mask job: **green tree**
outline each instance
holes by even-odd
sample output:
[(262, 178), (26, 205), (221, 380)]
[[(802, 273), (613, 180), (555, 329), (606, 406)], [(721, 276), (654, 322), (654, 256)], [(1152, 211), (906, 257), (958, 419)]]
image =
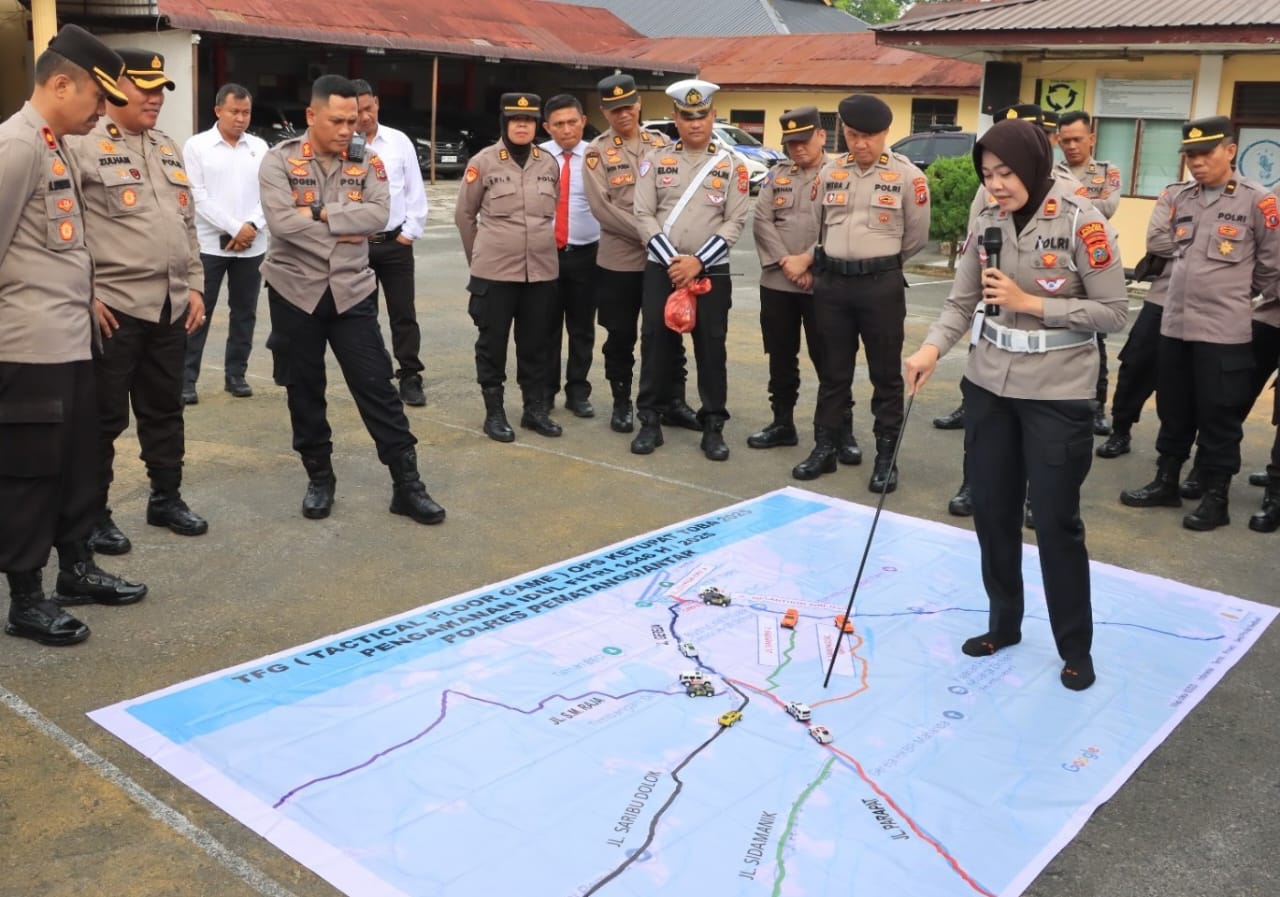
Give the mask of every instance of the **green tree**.
[(948, 261), (949, 267), (954, 268), (959, 245), (966, 236), (970, 207), (979, 185), (978, 177), (971, 156), (940, 157), (929, 166), (925, 173), (929, 180), (931, 199), (931, 215), (929, 237), (950, 243), (951, 247)]
[(910, 0), (835, 0), (835, 5), (858, 18), (870, 24), (877, 24), (891, 22), (898, 19), (906, 6), (910, 5)]

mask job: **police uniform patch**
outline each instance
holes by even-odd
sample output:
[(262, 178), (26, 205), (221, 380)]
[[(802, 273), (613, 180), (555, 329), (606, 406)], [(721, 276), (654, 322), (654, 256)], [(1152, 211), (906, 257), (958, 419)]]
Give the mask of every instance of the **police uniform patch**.
[(1090, 222), (1080, 227), (1077, 232), (1078, 237), (1085, 245), (1088, 255), (1090, 266), (1095, 269), (1106, 268), (1112, 261), (1111, 249), (1105, 225), (1100, 222)]
[(644, 177), (652, 169), (652, 163), (647, 159), (642, 159), (639, 164), (639, 176)]
[(478, 169), (474, 166), (468, 166), (465, 172), (464, 179), (467, 184), (474, 183), (478, 176)]
[(634, 183), (634, 176), (629, 172), (611, 177), (609, 183), (613, 186), (622, 186), (622, 185)]
[(830, 172), (830, 177), (832, 180), (841, 181), (848, 179), (849, 175), (848, 171), (838, 169)]
[(819, 191), (819, 186), (818, 179), (815, 178), (814, 182), (812, 184), (810, 194), (810, 198), (811, 202), (816, 201)]
[(914, 198), (915, 204), (922, 206), (928, 204), (929, 199), (927, 179), (923, 177), (918, 177), (913, 180)]
[(1037, 278), (1036, 283), (1048, 293), (1055, 294), (1066, 284), (1066, 278), (1049, 278), (1043, 279)]
[(70, 212), (74, 207), (74, 203), (72, 199), (68, 197), (62, 197), (57, 202), (57, 208), (64, 213)]
[(123, 134), (115, 123), (108, 123), (106, 127), (108, 134), (114, 138), (120, 138)]
[(824, 205), (846, 205), (848, 200), (848, 194), (844, 191), (828, 191), (823, 198)]
[(131, 188), (126, 188), (121, 195), (121, 201), (124, 206), (129, 207), (136, 205), (137, 199), (137, 193)]
[(172, 173), (173, 179), (178, 182), (184, 184), (188, 183), (188, 177), (184, 170), (177, 170)]
[(888, 224), (892, 220), (892, 216), (884, 212), (878, 214), (877, 220), (881, 224)]
[(672, 157), (663, 157), (659, 160), (659, 164), (665, 166), (672, 166), (677, 164), (678, 160)]
[(59, 236), (61, 240), (68, 242), (74, 239), (75, 233), (74, 225), (70, 220), (65, 220), (59, 223), (58, 230)]
[(308, 190), (303, 192), (303, 201), (305, 205), (309, 205), (315, 202), (315, 192), (311, 190)]
[(1223, 237), (1234, 238), (1238, 236), (1240, 232), (1238, 228), (1232, 225), (1222, 224), (1218, 229), (1218, 234)]
[(1042, 266), (1048, 268), (1056, 267), (1057, 257), (1054, 253), (1044, 253), (1041, 257)]
[(670, 175), (665, 175), (660, 177), (659, 182), (660, 186), (669, 186), (674, 182), (674, 177)]
[(1229, 240), (1222, 240), (1218, 246), (1219, 255), (1228, 256), (1234, 253), (1234, 244)]
[(351, 177), (358, 177), (362, 176), (366, 173), (366, 169), (354, 164), (343, 170), (345, 174)]
[(725, 198), (723, 193), (715, 193), (709, 192), (707, 195), (709, 201), (714, 205), (718, 205), (723, 203)]
[(889, 182), (894, 182), (900, 179), (902, 173), (891, 171), (879, 171), (879, 177), (882, 181)]
[(55, 158), (51, 167), (52, 173), (56, 176), (63, 176), (66, 172), (66, 168), (61, 160)]
[(166, 145), (160, 145), (160, 151), (163, 155), (172, 156), (176, 153), (170, 146)]
[(880, 205), (889, 206), (894, 206), (896, 201), (894, 196), (890, 194), (881, 193), (877, 195), (877, 201)]
[(99, 146), (101, 151), (105, 153), (112, 154), (117, 153), (117, 148), (113, 142), (104, 139), (100, 141)]
[(361, 202), (363, 198), (363, 193), (359, 190), (351, 190), (346, 195), (348, 200), (354, 202)]
[(737, 169), (738, 192), (745, 194), (749, 193), (749, 174), (745, 165), (739, 165)]
[(784, 176), (779, 176), (773, 182), (779, 186), (785, 186), (791, 184), (792, 182), (791, 178)]
[(1101, 185), (1107, 181), (1103, 176), (1096, 176), (1091, 179), (1092, 183)]
[(189, 203), (188, 193), (184, 190), (179, 192), (178, 197), (178, 203), (181, 208), (186, 208)]
[(387, 181), (387, 174), (385, 166), (377, 157), (370, 158), (370, 164), (374, 171), (376, 179), (380, 181)]
[(586, 154), (584, 161), (589, 170), (595, 170), (599, 163), (600, 159), (598, 152), (593, 151)]
[(779, 194), (775, 196), (774, 201), (774, 205), (780, 207), (786, 205), (787, 201), (787, 196)]
[(1267, 229), (1275, 229), (1280, 228), (1280, 211), (1276, 195), (1268, 195), (1259, 202), (1258, 207), (1264, 217), (1264, 224)]
[(296, 166), (290, 170), (292, 175), (301, 177), (309, 175), (309, 170), (303, 166)]
[(135, 168), (131, 168), (133, 169), (129, 169), (129, 175), (136, 180), (141, 180), (142, 178), (140, 171)]
[(1114, 168), (1109, 168), (1107, 178), (1109, 185), (1113, 188), (1119, 189), (1121, 185), (1121, 180), (1119, 171)]
[(711, 186), (715, 189), (721, 189), (723, 186), (723, 181), (717, 177), (712, 179)]

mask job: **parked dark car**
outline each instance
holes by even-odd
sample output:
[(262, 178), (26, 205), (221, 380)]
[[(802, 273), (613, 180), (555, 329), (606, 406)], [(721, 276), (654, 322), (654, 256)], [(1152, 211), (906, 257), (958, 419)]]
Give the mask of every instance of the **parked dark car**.
[(436, 129), (436, 145), (432, 145), (429, 119), (411, 123), (401, 123), (384, 119), (384, 123), (403, 131), (413, 142), (421, 171), (425, 177), (430, 175), (432, 156), (434, 157), (436, 175), (444, 176), (458, 176), (465, 170), (471, 155), (465, 135), (457, 129), (437, 122)]
[(923, 170), (938, 158), (965, 156), (972, 153), (976, 137), (974, 132), (961, 131), (957, 126), (938, 126), (927, 131), (914, 133), (897, 141), (891, 146), (891, 150), (907, 157), (914, 165)]

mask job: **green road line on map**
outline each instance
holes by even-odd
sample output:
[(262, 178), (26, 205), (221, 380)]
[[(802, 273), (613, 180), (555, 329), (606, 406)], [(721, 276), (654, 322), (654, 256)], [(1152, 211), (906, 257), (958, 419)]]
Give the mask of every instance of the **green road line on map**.
[(780, 665), (774, 670), (766, 680), (772, 686), (766, 691), (771, 691), (779, 686), (773, 680), (791, 661), (791, 653), (794, 649), (796, 634), (793, 628), (790, 633), (790, 637), (788, 646), (783, 653), (784, 659)]
[(835, 761), (833, 756), (824, 765), (818, 777), (805, 789), (792, 807), (788, 815), (785, 828), (778, 840), (776, 856), (778, 874), (775, 880), (771, 897), (779, 897), (782, 884), (786, 876), (786, 871), (783, 856), (784, 850), (794, 826), (797, 814), (807, 799), (818, 786), (830, 775), (830, 771)]

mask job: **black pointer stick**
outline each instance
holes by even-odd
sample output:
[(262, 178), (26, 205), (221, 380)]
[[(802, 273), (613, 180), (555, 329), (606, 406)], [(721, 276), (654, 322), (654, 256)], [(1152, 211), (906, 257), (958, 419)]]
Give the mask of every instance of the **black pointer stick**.
[[(844, 615), (845, 621), (852, 621), (852, 610), (863, 572), (865, 567), (880, 515), (888, 492), (881, 492), (873, 518), (865, 547)], [(905, 408), (903, 423), (896, 442), (890, 466), (891, 470), (895, 467), (903, 436), (914, 400), (914, 392), (908, 396)], [(844, 625), (838, 627), (838, 637), (823, 684), (824, 688), (828, 687), (844, 634)]]

